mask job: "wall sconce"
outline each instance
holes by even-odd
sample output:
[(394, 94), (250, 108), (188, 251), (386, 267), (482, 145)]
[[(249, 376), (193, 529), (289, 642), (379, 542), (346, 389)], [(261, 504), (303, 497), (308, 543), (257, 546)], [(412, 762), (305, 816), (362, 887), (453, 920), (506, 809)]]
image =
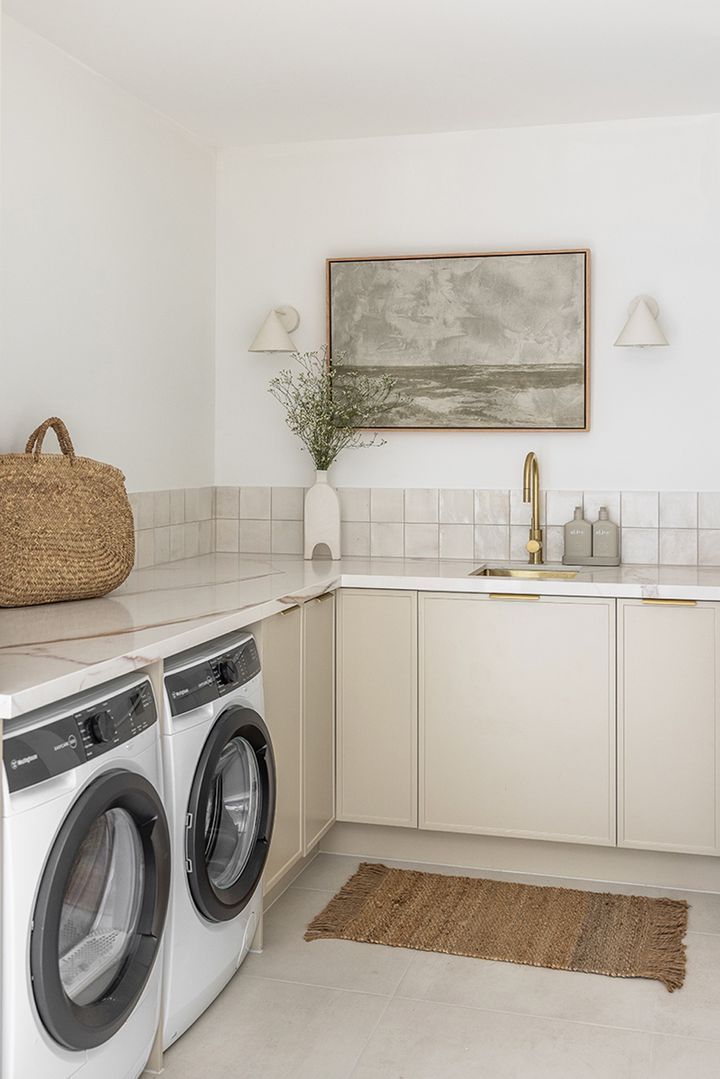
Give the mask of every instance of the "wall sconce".
[(642, 347), (661, 346), (667, 346), (668, 342), (657, 321), (659, 310), (658, 304), (652, 297), (645, 295), (634, 297), (628, 308), (628, 317), (624, 327), (614, 344), (618, 346)]
[(249, 348), (250, 352), (286, 352), (293, 353), (297, 351), (293, 341), (289, 335), (297, 329), (300, 321), (299, 312), (292, 306), (280, 306), (270, 311)]

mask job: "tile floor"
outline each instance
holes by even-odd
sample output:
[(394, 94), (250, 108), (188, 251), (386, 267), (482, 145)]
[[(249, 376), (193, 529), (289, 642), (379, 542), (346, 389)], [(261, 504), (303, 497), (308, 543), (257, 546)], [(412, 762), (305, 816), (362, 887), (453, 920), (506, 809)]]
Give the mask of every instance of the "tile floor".
[[(356, 868), (356, 859), (321, 854), (266, 914), (264, 953), (249, 957), (232, 983), (198, 1022), (166, 1055), (165, 1079), (547, 1079), (720, 1079), (720, 896), (689, 893), (688, 975), (683, 989), (671, 995), (658, 983), (548, 970), (341, 941), (304, 942), (304, 927)], [(481, 873), (475, 874), (550, 884), (543, 878)], [(618, 887), (607, 889), (654, 895), (653, 889)], [(666, 891), (661, 894), (683, 897), (684, 893)]]

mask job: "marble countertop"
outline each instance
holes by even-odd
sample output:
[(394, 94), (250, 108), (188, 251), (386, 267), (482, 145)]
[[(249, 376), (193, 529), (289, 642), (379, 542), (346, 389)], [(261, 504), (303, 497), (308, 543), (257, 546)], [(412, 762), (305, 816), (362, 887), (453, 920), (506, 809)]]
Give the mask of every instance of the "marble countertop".
[(327, 590), (337, 587), (544, 594), (548, 595), (720, 600), (720, 567), (621, 566), (616, 568), (581, 570), (573, 580), (533, 580), (468, 577), (478, 563), (425, 560), (344, 560), (333, 562), (306, 562), (297, 557), (213, 554), (133, 572), (123, 586), (105, 598), (0, 611), (0, 719), (9, 718), (60, 699), (220, 635), (258, 621)]

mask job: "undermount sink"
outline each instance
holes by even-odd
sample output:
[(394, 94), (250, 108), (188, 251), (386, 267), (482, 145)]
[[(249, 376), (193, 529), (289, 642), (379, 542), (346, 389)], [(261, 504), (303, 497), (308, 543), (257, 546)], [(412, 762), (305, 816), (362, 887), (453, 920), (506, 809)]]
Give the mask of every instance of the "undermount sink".
[(544, 579), (570, 580), (577, 576), (578, 570), (564, 570), (504, 567), (481, 567), (473, 571), (468, 575), (495, 578)]

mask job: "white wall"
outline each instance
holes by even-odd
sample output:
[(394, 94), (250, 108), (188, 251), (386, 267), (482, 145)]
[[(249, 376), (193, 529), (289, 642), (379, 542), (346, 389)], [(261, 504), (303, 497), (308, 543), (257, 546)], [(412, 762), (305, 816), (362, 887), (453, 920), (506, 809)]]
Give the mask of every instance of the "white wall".
[[(335, 482), (349, 485), (518, 487), (524, 453), (531, 447), (539, 452), (544, 485), (557, 489), (720, 489), (720, 459), (716, 434), (720, 404), (720, 349), (716, 326), (720, 289), (720, 116), (300, 144), (227, 150), (220, 154), (218, 195), (217, 448), (216, 481), (221, 484), (307, 483), (313, 471), (284, 426), (279, 408), (266, 391), (267, 379), (287, 361), (246, 351), (268, 308), (282, 302), (298, 306), (303, 320), (294, 342), (305, 350), (324, 341), (324, 261), (325, 257), (587, 246), (592, 252), (591, 432), (587, 433), (394, 433), (384, 448), (348, 452), (335, 468)], [(661, 306), (661, 322), (672, 347), (642, 351), (612, 348), (631, 298), (638, 293), (654, 294)]]
[(79, 453), (114, 463), (125, 472), (130, 490), (202, 485), (213, 482), (214, 342), (214, 243), (215, 154), (165, 119), (10, 19), (3, 19), (3, 216), (2, 261), (3, 321), (0, 366), (0, 452), (22, 449), (28, 434), (43, 418), (56, 413), (65, 419)]

